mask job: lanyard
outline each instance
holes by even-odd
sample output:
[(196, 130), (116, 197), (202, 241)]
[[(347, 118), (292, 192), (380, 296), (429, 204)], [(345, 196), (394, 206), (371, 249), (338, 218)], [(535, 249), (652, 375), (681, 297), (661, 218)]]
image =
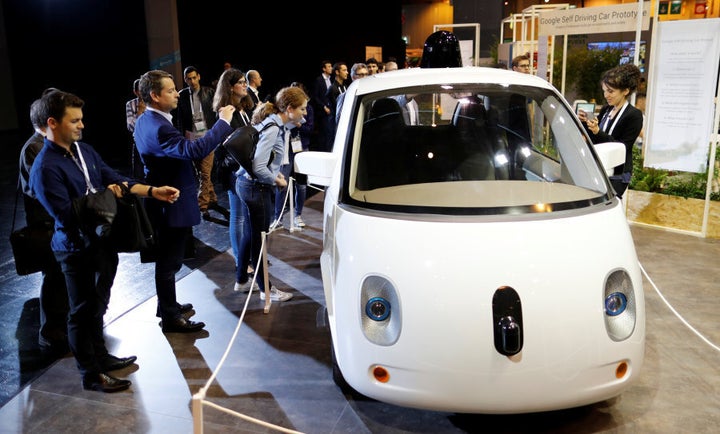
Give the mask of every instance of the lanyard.
[(623, 113), (626, 108), (628, 104), (627, 100), (614, 118), (615, 119), (609, 131), (607, 131), (608, 124), (609, 124), (611, 119), (609, 115), (610, 111), (606, 116), (606, 120), (602, 131), (606, 131), (608, 135), (612, 135), (612, 133), (614, 129), (617, 124), (617, 122)]
[(79, 161), (74, 157), (72, 153), (70, 153), (73, 161), (82, 171), (86, 182), (87, 189), (86, 194), (89, 192), (96, 193), (96, 189), (93, 186), (90, 180), (88, 169), (81, 152), (79, 144), (76, 142), (74, 142), (78, 155)]

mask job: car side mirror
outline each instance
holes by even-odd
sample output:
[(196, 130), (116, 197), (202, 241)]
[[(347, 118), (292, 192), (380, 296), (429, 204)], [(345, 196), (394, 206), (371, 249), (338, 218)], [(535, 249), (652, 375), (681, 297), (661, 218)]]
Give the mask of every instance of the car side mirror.
[(294, 161), (295, 171), (298, 173), (306, 174), (308, 178), (307, 183), (326, 187), (330, 184), (336, 164), (336, 158), (335, 154), (331, 152), (311, 151), (305, 151), (295, 155)]
[(620, 142), (608, 142), (593, 145), (607, 175), (609, 176), (614, 173), (614, 168), (625, 163), (625, 154), (626, 150), (624, 144)]

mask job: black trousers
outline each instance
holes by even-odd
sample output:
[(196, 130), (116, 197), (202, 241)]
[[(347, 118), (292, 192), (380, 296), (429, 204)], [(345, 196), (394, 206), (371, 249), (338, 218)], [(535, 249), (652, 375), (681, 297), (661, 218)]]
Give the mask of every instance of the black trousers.
[(118, 254), (99, 245), (95, 245), (76, 252), (54, 252), (65, 278), (70, 308), (68, 319), (68, 342), (81, 374), (92, 374), (102, 372), (101, 363), (108, 354), (105, 344), (103, 330), (103, 316), (106, 312), (110, 297), (111, 289), (117, 270), (119, 260)]

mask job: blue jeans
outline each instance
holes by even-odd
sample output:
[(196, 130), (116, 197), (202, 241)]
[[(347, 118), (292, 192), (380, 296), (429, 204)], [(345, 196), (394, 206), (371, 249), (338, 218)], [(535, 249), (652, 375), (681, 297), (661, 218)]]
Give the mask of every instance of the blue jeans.
[[(306, 175), (295, 174), (293, 168), (294, 166), (292, 158), (290, 164), (284, 165), (281, 166), (281, 172), (288, 181), (291, 176), (295, 179), (294, 186), (294, 204), (295, 208), (294, 215), (296, 217), (302, 215), (303, 206), (307, 196)], [(281, 212), (286, 199), (287, 191), (287, 187), (275, 187), (275, 199), (274, 220), (281, 218)], [(289, 207), (289, 200), (286, 206)], [(292, 225), (292, 220), (290, 224)]]
[(265, 291), (265, 281), (260, 277), (264, 276), (263, 260), (258, 260), (261, 258), (262, 232), (267, 232), (269, 228), (271, 216), (273, 212), (272, 198), (273, 190), (272, 186), (249, 180), (241, 176), (237, 178), (235, 185), (235, 189), (239, 197), (244, 201), (247, 206), (250, 224), (250, 249), (253, 260), (260, 263), (254, 271), (258, 277), (257, 282), (260, 289)]
[(230, 217), (229, 218), (229, 233), (231, 246), (235, 260), (236, 272), (236, 282), (241, 283), (246, 283), (248, 279), (247, 267), (251, 262), (250, 250), (251, 238), (249, 210), (246, 204), (235, 190), (236, 181), (236, 177), (233, 173), (230, 178), (232, 183), (228, 191)]

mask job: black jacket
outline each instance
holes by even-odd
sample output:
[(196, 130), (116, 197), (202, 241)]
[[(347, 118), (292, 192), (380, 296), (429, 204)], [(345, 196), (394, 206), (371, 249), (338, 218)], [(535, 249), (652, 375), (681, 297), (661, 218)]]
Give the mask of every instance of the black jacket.
[[(186, 131), (193, 131), (193, 120), (190, 93), (190, 88), (187, 87), (180, 90), (179, 94), (178, 107), (172, 112), (174, 124), (184, 135)], [(200, 99), (206, 125), (208, 130), (213, 126), (217, 119), (217, 115), (213, 110), (213, 101), (215, 90), (207, 86), (201, 86), (198, 92)]]
[[(625, 143), (626, 157), (624, 166), (615, 168), (614, 175), (619, 175), (632, 172), (632, 151), (634, 144), (642, 129), (643, 125), (643, 116), (641, 111), (628, 103), (627, 106), (620, 116), (609, 121), (606, 129), (608, 132), (603, 131), (607, 115), (611, 112), (613, 106), (607, 105), (602, 108), (598, 116), (600, 129), (598, 134), (594, 134), (584, 125), (593, 143), (618, 142)], [(612, 134), (608, 133), (612, 130)]]

